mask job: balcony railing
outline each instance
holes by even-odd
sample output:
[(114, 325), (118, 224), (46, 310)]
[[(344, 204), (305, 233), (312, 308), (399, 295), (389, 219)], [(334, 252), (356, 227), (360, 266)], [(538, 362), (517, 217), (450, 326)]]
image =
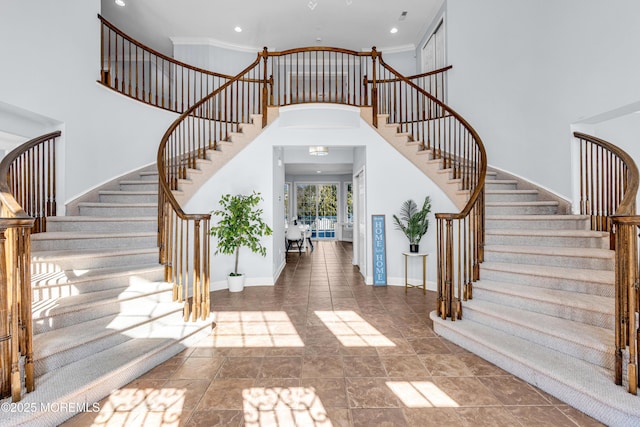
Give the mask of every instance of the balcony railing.
[(154, 106), (179, 113), (183, 112), (194, 103), (200, 100), (233, 77), (189, 65), (162, 54), (126, 35), (98, 14), (101, 23), (101, 68), (100, 83), (127, 96)]

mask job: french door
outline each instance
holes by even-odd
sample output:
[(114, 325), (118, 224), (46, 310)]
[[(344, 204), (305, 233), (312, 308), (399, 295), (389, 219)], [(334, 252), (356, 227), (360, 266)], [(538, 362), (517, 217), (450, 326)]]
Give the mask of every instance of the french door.
[(296, 215), (302, 224), (309, 225), (312, 232), (312, 237), (318, 239), (331, 239), (335, 238), (335, 229), (337, 220), (338, 204), (338, 184), (312, 184), (296, 183)]

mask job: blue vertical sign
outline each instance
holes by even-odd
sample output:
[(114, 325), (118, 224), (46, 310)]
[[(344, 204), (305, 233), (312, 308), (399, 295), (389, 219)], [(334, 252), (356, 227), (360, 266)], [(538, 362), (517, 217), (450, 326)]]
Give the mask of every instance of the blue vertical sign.
[(373, 286), (385, 286), (387, 282), (386, 253), (385, 219), (385, 215), (372, 215), (373, 253)]

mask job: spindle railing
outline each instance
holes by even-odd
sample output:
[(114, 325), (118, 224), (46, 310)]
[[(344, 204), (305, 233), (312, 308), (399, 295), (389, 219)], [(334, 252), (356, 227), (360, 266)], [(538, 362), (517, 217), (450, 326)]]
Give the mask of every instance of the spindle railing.
[[(422, 149), (430, 152), (432, 158), (441, 160), (441, 168), (450, 170), (451, 178), (459, 180), (460, 189), (468, 192), (469, 198), (463, 209), (457, 213), (436, 213), (438, 250), (437, 295), (438, 301), (437, 312), (443, 319), (449, 317), (453, 320), (462, 316), (462, 301), (472, 298), (472, 283), (479, 279), (479, 266), (483, 259), (484, 235), (484, 185), (486, 173), (486, 154), (482, 141), (474, 129), (457, 113), (440, 100), (394, 70), (374, 51), (374, 81), (372, 94), (376, 112), (386, 116), (389, 123), (397, 124), (400, 132), (404, 132), (420, 143)], [(379, 65), (375, 66), (376, 58)]]
[[(486, 170), (486, 156), (481, 140), (469, 124), (439, 99), (397, 72), (383, 61), (380, 53), (374, 47), (371, 52), (359, 52), (342, 49), (321, 47), (296, 49), (280, 52), (270, 52), (265, 48), (247, 69), (192, 106), (174, 122), (163, 138), (158, 157), (158, 166), (161, 178), (159, 215), (161, 260), (166, 266), (167, 280), (174, 283), (178, 300), (188, 297), (185, 287), (190, 281), (187, 272), (190, 265), (199, 266), (200, 271), (192, 273), (192, 295), (200, 294), (196, 301), (204, 301), (206, 287), (195, 284), (209, 282), (208, 269), (202, 270), (202, 261), (210, 251), (207, 246), (188, 248), (184, 221), (209, 221), (209, 215), (188, 216), (184, 214), (171, 193), (187, 175), (187, 169), (196, 168), (197, 160), (206, 157), (207, 150), (216, 150), (220, 141), (227, 140), (231, 132), (240, 132), (240, 124), (250, 122), (252, 114), (262, 114), (263, 126), (267, 123), (268, 107), (305, 103), (334, 103), (372, 107), (374, 126), (379, 114), (384, 114), (389, 122), (398, 124), (399, 129), (421, 142), (421, 148), (431, 152), (470, 195), (469, 203), (460, 213), (438, 214), (441, 245), (438, 274), (440, 285), (438, 311), (443, 316), (461, 316), (461, 299), (471, 298), (471, 283), (478, 278), (484, 238), (484, 181)], [(207, 312), (207, 304), (195, 309), (185, 304), (185, 318)], [(202, 245), (209, 245), (202, 233), (197, 240)], [(444, 74), (444, 69), (418, 78)], [(183, 257), (196, 253), (194, 262)], [(203, 232), (203, 225), (196, 225), (197, 229)], [(451, 230), (455, 222), (458, 231)]]
[(184, 302), (184, 320), (206, 319), (209, 315), (210, 307), (209, 289), (210, 285), (210, 214), (185, 214), (171, 191), (178, 189), (181, 180), (187, 178), (187, 169), (196, 169), (198, 160), (207, 158), (207, 151), (220, 149), (220, 142), (228, 140), (231, 133), (241, 131), (241, 124), (250, 122), (254, 116), (262, 111), (264, 95), (267, 91), (265, 79), (261, 77), (260, 54), (254, 63), (192, 106), (173, 122), (162, 138), (158, 152), (159, 190), (159, 232), (160, 262), (165, 265), (165, 280), (174, 284), (174, 299)]
[(280, 52), (270, 52), (264, 51), (265, 69), (265, 74), (269, 74), (268, 82), (270, 83), (269, 106), (282, 106), (305, 103), (335, 103), (356, 106), (368, 106), (368, 102), (370, 89), (363, 83), (371, 69), (371, 52), (358, 52), (344, 49), (325, 47), (311, 47), (288, 50)]
[[(33, 391), (35, 387), (33, 360), (31, 290), (31, 256), (30, 237), (32, 232), (46, 231), (46, 217), (55, 216), (55, 140), (62, 134), (58, 131), (30, 140), (9, 153), (0, 164), (0, 203), (0, 399), (10, 396), (14, 402), (21, 400), (23, 381), (27, 392)], [(24, 378), (21, 377), (20, 357), (24, 357)]]
[(627, 380), (629, 392), (636, 394), (639, 380), (638, 360), (640, 336), (638, 321), (640, 302), (638, 288), (640, 277), (639, 273), (638, 228), (640, 224), (640, 216), (636, 216), (636, 200), (639, 183), (639, 172), (633, 158), (620, 148), (606, 141), (587, 134), (577, 132), (573, 133), (579, 145), (580, 214), (589, 215), (592, 230), (605, 231), (610, 232), (611, 247), (615, 252), (615, 380), (618, 385), (623, 384), (623, 352), (628, 348)]
[[(453, 68), (451, 65), (420, 74), (406, 77), (406, 79), (413, 83), (417, 86), (431, 95), (443, 103), (446, 103), (446, 81), (447, 71)], [(377, 78), (377, 85), (378, 87), (382, 86), (393, 87), (393, 85), (399, 83), (401, 80), (397, 78), (392, 78), (388, 80)], [(372, 84), (374, 81), (367, 81), (368, 84)]]
[(183, 112), (194, 103), (203, 98), (233, 77), (193, 66), (176, 60), (157, 51), (126, 35), (101, 16), (97, 15), (101, 22), (101, 70), (100, 83), (127, 96), (154, 106), (179, 113)]
[(419, 87), (432, 95), (437, 99), (444, 103), (447, 101), (446, 92), (447, 85), (446, 84), (447, 71), (453, 68), (451, 65), (424, 73), (406, 77), (408, 79)]

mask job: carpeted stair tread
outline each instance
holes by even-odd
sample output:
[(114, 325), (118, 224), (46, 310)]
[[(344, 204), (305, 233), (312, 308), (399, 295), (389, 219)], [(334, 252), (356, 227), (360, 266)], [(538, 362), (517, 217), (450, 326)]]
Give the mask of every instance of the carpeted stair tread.
[(549, 266), (542, 268), (536, 265), (494, 262), (487, 261), (481, 264), (482, 270), (498, 270), (521, 274), (526, 274), (543, 277), (548, 277), (562, 279), (568, 278), (582, 281), (606, 284), (614, 286), (615, 274), (612, 270), (592, 270), (576, 268)]
[(85, 216), (60, 216), (56, 217), (48, 217), (47, 220), (48, 223), (53, 222), (101, 222), (105, 221), (114, 222), (143, 221), (141, 222), (152, 221), (156, 221), (158, 217), (152, 216), (145, 216), (123, 217), (115, 217)]
[(158, 248), (139, 248), (137, 249), (93, 249), (71, 250), (62, 250), (40, 251), (32, 253), (32, 261), (38, 262), (41, 261), (50, 261), (61, 258), (90, 258), (96, 256), (119, 256), (131, 254), (152, 253), (158, 253)]
[(613, 351), (614, 334), (612, 330), (570, 320), (528, 311), (494, 303), (487, 300), (467, 300), (464, 306), (465, 311), (474, 310), (493, 317), (506, 325), (513, 324), (523, 328), (529, 329), (567, 341), (601, 351)]
[(497, 282), (486, 280), (479, 280), (473, 284), (474, 292), (485, 291), (519, 297), (524, 301), (539, 301), (554, 304), (568, 305), (577, 309), (586, 310), (598, 313), (609, 314), (613, 317), (615, 304), (612, 298), (595, 295), (572, 292), (567, 291), (501, 282)]
[[(182, 315), (182, 305), (175, 303), (155, 303), (153, 304), (141, 304), (136, 314), (127, 313), (123, 315), (119, 314), (111, 315), (34, 335), (33, 339), (34, 347), (34, 359), (37, 360), (68, 349), (115, 334), (126, 334), (127, 331), (161, 317), (178, 312)], [(183, 321), (184, 326), (188, 323)]]
[[(494, 189), (490, 190), (486, 190), (484, 195), (501, 194), (537, 194), (540, 193), (536, 190), (521, 190), (517, 189), (507, 190), (501, 190)], [(493, 182), (497, 182), (494, 180), (491, 181), (487, 180), (484, 182), (488, 183)]]
[(486, 234), (506, 236), (529, 236), (552, 237), (581, 237), (604, 238), (609, 236), (609, 233), (586, 230), (563, 230), (541, 229), (487, 229)]
[(90, 207), (111, 208), (115, 208), (138, 207), (157, 207), (157, 203), (145, 203), (147, 202), (139, 203), (133, 203), (101, 202), (82, 202), (77, 205), (80, 207)]
[[(155, 195), (159, 194), (157, 190), (101, 190), (97, 193), (100, 195)], [(141, 181), (147, 183), (149, 181)]]
[(32, 284), (36, 289), (44, 286), (65, 284), (78, 283), (113, 277), (129, 276), (153, 271), (164, 272), (164, 267), (159, 264), (146, 264), (142, 265), (97, 268), (79, 272), (71, 271), (62, 271), (51, 273), (32, 273)]
[[(80, 409), (76, 409), (76, 405), (86, 404), (91, 405), (99, 401), (114, 390), (124, 386), (165, 360), (185, 349), (189, 345), (196, 343), (211, 331), (211, 321), (186, 322), (182, 321), (182, 313), (177, 313), (162, 318), (156, 333), (147, 338), (132, 339), (98, 353), (92, 354), (36, 378), (36, 386), (34, 391), (23, 395), (21, 403), (25, 405), (35, 404), (36, 412), (26, 411), (18, 413), (11, 413), (0, 418), (0, 427), (22, 425), (31, 426), (58, 425), (75, 414)], [(40, 403), (63, 409), (56, 411), (41, 411)]]
[(560, 204), (556, 201), (548, 201), (544, 200), (542, 201), (508, 201), (490, 202), (486, 202), (485, 205), (486, 207), (509, 206), (554, 206)]
[[(145, 283), (135, 283), (122, 287), (113, 288), (106, 290), (86, 293), (58, 298), (52, 298), (39, 302), (33, 304), (33, 317), (34, 321), (53, 315), (60, 315), (70, 311), (86, 310), (101, 304), (110, 303), (116, 303), (157, 294), (171, 291), (173, 286), (165, 282), (147, 282)], [(55, 309), (55, 313), (51, 312)]]
[[(141, 232), (119, 233), (110, 233), (106, 232), (98, 233), (90, 233), (78, 231), (79, 232), (63, 231), (54, 231), (50, 232), (38, 233), (32, 235), (32, 240), (36, 241), (49, 240), (74, 239), (82, 239), (121, 238), (148, 237), (156, 237), (158, 232)], [(32, 251), (37, 253), (40, 251)]]
[(530, 246), (508, 245), (486, 245), (485, 251), (501, 252), (513, 254), (520, 254), (543, 255), (552, 256), (575, 257), (583, 257), (607, 259), (614, 260), (614, 252), (608, 249), (590, 248), (556, 247), (550, 246)]
[(586, 215), (565, 215), (559, 214), (555, 215), (506, 215), (494, 214), (492, 215), (487, 215), (485, 219), (496, 220), (530, 220), (534, 221), (545, 220), (551, 221), (574, 220), (585, 220), (591, 218)]
[(585, 413), (609, 425), (623, 426), (640, 425), (640, 397), (630, 394), (622, 387), (615, 385), (611, 372), (565, 354), (505, 333), (475, 322), (460, 320), (454, 322), (442, 319), (433, 311), (430, 316), (433, 322), (436, 333), (478, 355)]

